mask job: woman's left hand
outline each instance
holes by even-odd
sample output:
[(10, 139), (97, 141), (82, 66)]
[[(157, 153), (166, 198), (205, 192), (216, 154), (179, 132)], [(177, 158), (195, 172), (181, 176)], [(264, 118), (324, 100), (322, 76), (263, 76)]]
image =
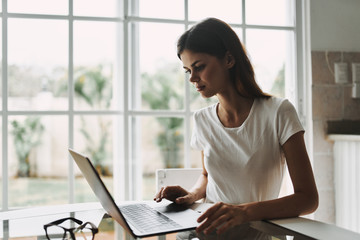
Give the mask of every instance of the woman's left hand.
[(245, 207), (240, 205), (233, 205), (220, 202), (217, 203), (206, 211), (198, 218), (198, 222), (204, 222), (196, 228), (196, 232), (203, 232), (208, 235), (216, 229), (216, 233), (219, 234), (223, 233), (234, 226), (239, 225), (246, 222), (247, 216), (245, 211)]

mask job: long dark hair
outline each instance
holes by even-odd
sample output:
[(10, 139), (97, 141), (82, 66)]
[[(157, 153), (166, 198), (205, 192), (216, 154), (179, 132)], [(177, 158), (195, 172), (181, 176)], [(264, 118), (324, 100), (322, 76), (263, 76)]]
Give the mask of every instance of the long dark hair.
[(237, 35), (227, 23), (215, 18), (208, 18), (195, 25), (184, 33), (179, 39), (177, 45), (177, 54), (180, 59), (181, 53), (185, 50), (189, 50), (198, 53), (205, 53), (216, 57), (220, 59), (224, 58), (226, 53), (228, 52), (235, 58), (235, 65), (230, 69), (230, 73), (236, 88), (242, 96), (250, 98), (266, 98), (271, 96), (263, 92), (256, 82), (253, 67), (246, 53), (246, 51)]

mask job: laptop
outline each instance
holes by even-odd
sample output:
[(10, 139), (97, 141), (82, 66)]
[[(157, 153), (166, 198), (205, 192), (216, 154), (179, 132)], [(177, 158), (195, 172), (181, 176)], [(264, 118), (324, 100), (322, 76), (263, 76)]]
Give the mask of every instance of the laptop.
[(134, 237), (145, 237), (195, 229), (200, 224), (195, 220), (200, 216), (199, 212), (195, 211), (188, 207), (176, 204), (169, 201), (165, 204), (157, 203), (149, 201), (145, 201), (121, 205), (117, 205), (92, 164), (89, 158), (69, 148), (69, 151), (82, 173), (103, 207), (110, 216), (117, 222), (129, 233)]

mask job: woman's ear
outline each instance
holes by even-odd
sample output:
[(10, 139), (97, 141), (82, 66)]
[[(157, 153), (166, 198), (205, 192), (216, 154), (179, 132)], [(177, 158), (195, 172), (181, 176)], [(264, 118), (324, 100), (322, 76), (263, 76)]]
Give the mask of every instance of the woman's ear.
[(228, 50), (225, 56), (225, 58), (226, 64), (229, 69), (233, 67), (235, 64), (235, 59), (229, 51)]

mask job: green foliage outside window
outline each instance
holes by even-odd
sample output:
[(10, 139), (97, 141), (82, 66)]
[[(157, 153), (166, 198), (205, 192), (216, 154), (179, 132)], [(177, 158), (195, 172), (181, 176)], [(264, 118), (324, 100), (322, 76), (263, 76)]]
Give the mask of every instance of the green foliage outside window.
[[(76, 96), (93, 110), (106, 110), (110, 108), (112, 97), (112, 87), (111, 83), (112, 75), (112, 69), (109, 73), (105, 73), (105, 66), (101, 65), (98, 65), (94, 67), (79, 67), (74, 69), (74, 91)], [(100, 129), (99, 135), (96, 135), (88, 129), (93, 129), (86, 120), (86, 117), (82, 116), (80, 118), (81, 123), (80, 130), (85, 142), (85, 152), (89, 154), (94, 165), (100, 174), (107, 175), (111, 175), (110, 171), (104, 161), (109, 158), (109, 153), (106, 148), (109, 143), (110, 139), (111, 122), (102, 116), (97, 116), (97, 125)], [(62, 93), (67, 91), (67, 83), (60, 87), (57, 94), (61, 95)]]
[(104, 65), (99, 65), (92, 68), (82, 67), (75, 69), (75, 76), (74, 87), (75, 93), (79, 97), (83, 99), (86, 103), (94, 109), (109, 109), (111, 100), (112, 99), (111, 76), (104, 73)]
[[(151, 109), (158, 110), (168, 110), (175, 107), (177, 109), (183, 109), (184, 103), (183, 92), (184, 87), (183, 86), (184, 80), (178, 69), (178, 65), (174, 64), (168, 64), (154, 73), (155, 74), (142, 73), (142, 99), (149, 105)], [(160, 149), (163, 158), (164, 166), (168, 168), (175, 168), (183, 166), (180, 156), (180, 152), (183, 141), (183, 135), (181, 132), (181, 128), (183, 125), (183, 118), (164, 118), (158, 117), (157, 120), (162, 129), (161, 130), (156, 137), (155, 141)]]
[(18, 166), (17, 177), (29, 177), (34, 175), (35, 173), (31, 168), (29, 156), (32, 150), (41, 143), (41, 136), (44, 131), (44, 127), (41, 122), (40, 117), (33, 117), (31, 116), (26, 118), (23, 122), (16, 120), (11, 121), (12, 128), (11, 133), (14, 138), (14, 143), (16, 154), (18, 158)]
[[(104, 66), (100, 65), (93, 68), (76, 68), (74, 86), (75, 94), (82, 99), (93, 109), (100, 109), (104, 110), (109, 109), (112, 96), (111, 76), (104, 74)], [(109, 141), (111, 122), (105, 119), (101, 116), (97, 117), (98, 126), (100, 127), (100, 137), (96, 136), (96, 137), (88, 130), (90, 126), (86, 124), (85, 118), (81, 115), (81, 126), (80, 131), (84, 138), (86, 145), (86, 149), (85, 151), (89, 153), (95, 167), (101, 174), (106, 175), (110, 174), (108, 167), (103, 162), (108, 158), (109, 154), (106, 149), (106, 147)]]
[(285, 97), (285, 66), (283, 66), (278, 73), (278, 74), (275, 80), (271, 89), (271, 94), (272, 94), (278, 97)]

